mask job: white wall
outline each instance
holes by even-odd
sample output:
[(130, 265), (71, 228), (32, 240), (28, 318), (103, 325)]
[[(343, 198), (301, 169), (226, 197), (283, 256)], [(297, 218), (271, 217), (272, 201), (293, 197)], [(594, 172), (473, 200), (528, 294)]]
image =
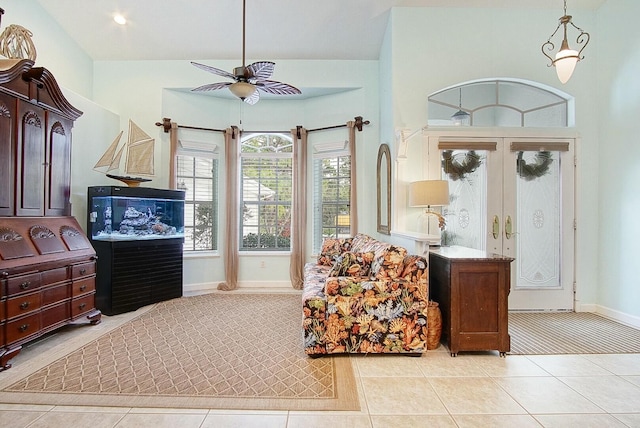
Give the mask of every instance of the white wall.
[(95, 103), (68, 90), (64, 90), (65, 96), (73, 106), (83, 111), (83, 115), (75, 121), (72, 136), (71, 194), (72, 214), (86, 231), (87, 199), (87, 190), (89, 186), (113, 184), (113, 180), (109, 179), (102, 173), (92, 169), (104, 150), (103, 147), (106, 140), (109, 144), (117, 134), (120, 124), (120, 117), (116, 114), (105, 109)]
[[(482, 78), (501, 77), (521, 78), (560, 88), (576, 98), (577, 130), (582, 138), (578, 147), (577, 208), (578, 231), (577, 236), (577, 309), (591, 308), (597, 301), (598, 283), (598, 235), (593, 231), (598, 230), (597, 193), (592, 190), (598, 188), (598, 105), (595, 91), (596, 79), (597, 48), (590, 45), (584, 53), (586, 59), (578, 65), (573, 77), (566, 85), (560, 85), (553, 68), (549, 68), (540, 48), (555, 28), (559, 15), (556, 10), (485, 8), (397, 8), (392, 11), (391, 50), (394, 125), (398, 129), (418, 130), (427, 124), (427, 96), (435, 91), (458, 83)], [(582, 27), (595, 33), (595, 12), (572, 9), (573, 20)], [(411, 168), (416, 169), (415, 160), (426, 156), (426, 151), (421, 148), (423, 142), (418, 135), (409, 142)]]
[(4, 0), (0, 6), (5, 10), (2, 20), (2, 32), (8, 25), (15, 24), (26, 28), (33, 33), (32, 39), (36, 48), (37, 56), (35, 66), (47, 68), (55, 77), (60, 86), (71, 90), (86, 98), (92, 98), (93, 78), (93, 63), (91, 59), (79, 46), (76, 41), (69, 37), (50, 16), (47, 12), (42, 9), (36, 0)]
[(599, 285), (597, 296), (598, 310), (609, 315), (624, 319), (629, 323), (640, 326), (640, 277), (638, 273), (638, 243), (640, 239), (640, 224), (637, 219), (640, 208), (640, 134), (638, 119), (640, 111), (640, 28), (636, 22), (640, 14), (640, 2), (633, 0), (609, 0), (598, 11), (597, 27), (593, 32), (599, 55), (596, 84), (589, 88), (597, 93), (600, 126), (599, 135), (601, 143), (598, 153), (600, 162), (600, 180), (596, 188), (599, 198), (591, 208), (599, 211), (601, 220), (598, 228), (593, 231), (599, 234), (598, 260), (599, 270), (597, 277)]

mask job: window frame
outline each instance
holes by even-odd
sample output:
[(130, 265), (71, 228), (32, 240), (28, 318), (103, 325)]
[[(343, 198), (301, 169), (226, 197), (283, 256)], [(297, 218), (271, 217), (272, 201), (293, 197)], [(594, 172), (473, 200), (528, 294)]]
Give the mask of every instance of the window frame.
[[(318, 254), (321, 249), (322, 242), (325, 237), (324, 233), (325, 229), (335, 229), (335, 233), (330, 236), (350, 236), (350, 228), (351, 220), (350, 216), (351, 194), (351, 181), (353, 174), (350, 161), (348, 177), (341, 175), (341, 168), (338, 169), (338, 173), (335, 177), (325, 178), (322, 169), (322, 165), (323, 161), (328, 159), (340, 164), (340, 158), (351, 158), (351, 154), (348, 149), (348, 141), (336, 143), (318, 143), (314, 145), (314, 152), (312, 160), (313, 164), (313, 194), (312, 198), (313, 202), (313, 225), (312, 238), (313, 246), (312, 250), (314, 254)], [(345, 186), (349, 194), (349, 198), (347, 202), (339, 199), (340, 191), (340, 185), (335, 186), (336, 190), (337, 199), (333, 200), (325, 201), (323, 191), (323, 184), (328, 180), (339, 182), (346, 179), (348, 180)], [(336, 214), (334, 224), (326, 227), (323, 223), (323, 216), (325, 205), (342, 206), (346, 205), (347, 208), (348, 224), (340, 225), (340, 217), (346, 214)], [(339, 232), (347, 229), (346, 233)]]
[[(239, 166), (238, 170), (239, 178), (239, 207), (240, 211), (238, 228), (239, 240), (238, 251), (245, 254), (253, 254), (271, 252), (275, 254), (285, 254), (291, 251), (290, 233), (291, 223), (291, 214), (294, 205), (293, 196), (293, 139), (289, 134), (269, 132), (252, 132), (241, 137), (239, 141)], [(279, 161), (284, 159), (289, 161), (290, 179), (290, 197), (288, 201), (277, 198), (278, 192), (274, 191), (276, 198), (272, 201), (244, 199), (246, 181), (255, 181), (249, 178), (245, 179), (244, 173), (245, 167), (245, 160), (253, 160)], [(260, 231), (265, 227), (277, 227), (280, 221), (277, 214), (280, 207), (284, 207), (289, 216), (288, 224), (289, 236), (283, 236), (283, 240), (289, 238), (289, 246), (278, 246), (280, 234), (273, 234), (275, 246), (261, 247), (263, 233)], [(246, 152), (242, 149), (249, 146), (245, 142), (261, 136), (267, 136), (270, 141), (274, 135), (290, 143), (273, 151), (257, 151)], [(275, 207), (276, 215), (274, 224), (263, 224), (260, 216), (264, 207)], [(252, 230), (257, 228), (256, 239), (258, 247), (245, 247), (245, 230)], [(257, 225), (245, 223), (245, 211), (248, 211), (247, 202), (257, 211)], [(263, 185), (260, 180), (256, 181), (258, 188), (257, 196), (261, 195)], [(274, 147), (269, 144), (261, 148), (266, 149)]]
[[(217, 144), (180, 141), (180, 146), (175, 156), (175, 160), (176, 166), (175, 170), (176, 186), (179, 190), (183, 188), (180, 183), (183, 182), (182, 178), (186, 178), (190, 180), (195, 190), (195, 184), (196, 180), (208, 179), (210, 177), (197, 176), (196, 163), (198, 158), (205, 159), (209, 159), (212, 161), (211, 184), (211, 201), (196, 199), (196, 192), (193, 193), (194, 198), (188, 201), (187, 196), (189, 192), (185, 192), (185, 238), (188, 233), (194, 233), (192, 248), (187, 248), (186, 238), (183, 248), (185, 255), (203, 255), (207, 253), (212, 253), (217, 254), (219, 250), (219, 212), (220, 208), (219, 195), (220, 169), (220, 160), (217, 150)], [(196, 247), (195, 230), (197, 225), (196, 220), (196, 208), (197, 204), (210, 203), (212, 207), (211, 222), (211, 244), (209, 248), (197, 249)], [(181, 175), (180, 170), (180, 157), (188, 157), (193, 158), (193, 175)], [(193, 216), (191, 220), (194, 224), (187, 227), (187, 207), (192, 206)]]

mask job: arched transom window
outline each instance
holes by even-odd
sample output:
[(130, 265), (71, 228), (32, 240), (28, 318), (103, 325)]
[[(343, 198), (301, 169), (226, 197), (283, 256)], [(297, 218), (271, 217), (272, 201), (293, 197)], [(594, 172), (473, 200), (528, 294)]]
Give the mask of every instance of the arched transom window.
[(449, 87), (434, 93), (428, 97), (428, 126), (454, 126), (458, 125), (493, 127), (563, 127), (572, 126), (574, 122), (573, 115), (574, 105), (572, 97), (554, 88), (534, 82), (512, 79), (483, 79)]

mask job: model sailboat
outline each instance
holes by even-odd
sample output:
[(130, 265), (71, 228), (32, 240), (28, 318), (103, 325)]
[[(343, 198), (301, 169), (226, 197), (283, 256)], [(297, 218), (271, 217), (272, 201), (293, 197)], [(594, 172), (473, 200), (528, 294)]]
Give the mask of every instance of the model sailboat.
[[(137, 187), (142, 182), (151, 181), (151, 178), (147, 178), (132, 176), (129, 174), (154, 176), (154, 140), (137, 125), (129, 119), (129, 131), (127, 143), (118, 149), (119, 144), (123, 134), (122, 130), (111, 144), (107, 150), (95, 165), (94, 170), (100, 171), (106, 167), (106, 176), (112, 178), (122, 181), (131, 187)], [(126, 158), (124, 172), (124, 176), (107, 173), (113, 170), (119, 170), (121, 161), (126, 148)]]

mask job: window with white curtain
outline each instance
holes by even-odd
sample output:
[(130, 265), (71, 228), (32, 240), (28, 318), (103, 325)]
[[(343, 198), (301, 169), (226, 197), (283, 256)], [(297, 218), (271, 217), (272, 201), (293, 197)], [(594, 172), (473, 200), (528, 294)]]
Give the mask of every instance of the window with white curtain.
[(178, 189), (185, 190), (185, 207), (184, 226), (185, 234), (184, 251), (189, 252), (218, 250), (218, 187), (219, 161), (215, 149), (211, 150), (210, 145), (207, 151), (185, 148), (193, 145), (181, 141), (181, 148), (176, 158), (176, 181)]
[(291, 222), (293, 143), (290, 135), (278, 133), (248, 134), (242, 137), (240, 154), (241, 162), (240, 172), (241, 176), (240, 195), (241, 218), (240, 231), (240, 251), (290, 251)]
[(321, 143), (314, 145), (313, 166), (313, 205), (314, 209), (313, 222), (313, 250), (315, 254), (320, 251), (323, 239), (329, 237), (350, 237), (350, 197), (351, 175), (351, 158), (348, 152), (347, 141), (338, 143)]

